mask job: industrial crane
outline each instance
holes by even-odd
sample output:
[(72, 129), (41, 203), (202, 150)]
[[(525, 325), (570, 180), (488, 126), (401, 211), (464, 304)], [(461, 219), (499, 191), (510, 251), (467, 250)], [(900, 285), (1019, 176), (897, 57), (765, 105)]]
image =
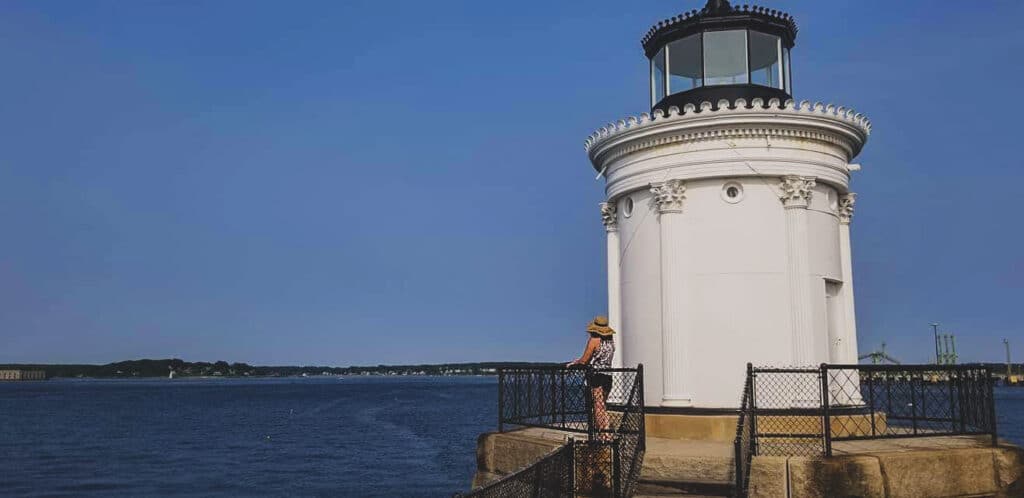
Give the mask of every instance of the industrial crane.
[(872, 364), (880, 364), (885, 361), (887, 361), (893, 364), (900, 364), (900, 362), (885, 352), (886, 343), (882, 342), (880, 350), (872, 352), (859, 356), (859, 360), (869, 359), (870, 357)]

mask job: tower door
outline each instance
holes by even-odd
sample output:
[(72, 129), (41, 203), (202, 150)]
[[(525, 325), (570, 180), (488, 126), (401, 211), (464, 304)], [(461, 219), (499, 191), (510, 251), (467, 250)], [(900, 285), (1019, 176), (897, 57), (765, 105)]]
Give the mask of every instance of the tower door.
[(845, 345), (842, 344), (843, 336), (843, 322), (844, 318), (842, 297), (841, 299), (842, 282), (831, 280), (825, 280), (825, 294), (826, 308), (829, 363), (843, 363), (843, 356), (842, 352)]

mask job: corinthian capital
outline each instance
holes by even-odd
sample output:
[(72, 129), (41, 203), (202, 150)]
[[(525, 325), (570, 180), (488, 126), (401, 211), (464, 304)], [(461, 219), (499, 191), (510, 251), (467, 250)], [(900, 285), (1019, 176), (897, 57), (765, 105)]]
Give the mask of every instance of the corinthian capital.
[(845, 224), (850, 224), (854, 211), (854, 207), (856, 200), (856, 193), (851, 192), (844, 195), (839, 198), (838, 207), (840, 223)]
[(807, 177), (792, 175), (782, 177), (780, 183), (781, 193), (780, 198), (786, 208), (804, 208), (808, 207), (812, 194), (812, 189), (816, 184), (814, 177)]
[(654, 200), (657, 205), (659, 213), (677, 213), (682, 212), (685, 195), (686, 185), (682, 180), (676, 179), (666, 181), (662, 182), (652, 183), (649, 190), (654, 194)]
[(602, 221), (607, 232), (613, 232), (617, 230), (617, 220), (616, 215), (617, 211), (616, 204), (611, 202), (600, 203), (600, 209)]

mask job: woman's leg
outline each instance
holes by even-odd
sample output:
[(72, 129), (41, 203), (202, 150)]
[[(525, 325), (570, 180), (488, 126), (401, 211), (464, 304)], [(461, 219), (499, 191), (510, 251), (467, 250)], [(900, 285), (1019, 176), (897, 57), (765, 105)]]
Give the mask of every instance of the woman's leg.
[[(609, 416), (606, 409), (606, 393), (603, 387), (595, 387), (591, 389), (594, 402), (595, 421), (597, 428), (601, 431), (609, 430)], [(611, 433), (599, 432), (599, 440), (611, 440)]]

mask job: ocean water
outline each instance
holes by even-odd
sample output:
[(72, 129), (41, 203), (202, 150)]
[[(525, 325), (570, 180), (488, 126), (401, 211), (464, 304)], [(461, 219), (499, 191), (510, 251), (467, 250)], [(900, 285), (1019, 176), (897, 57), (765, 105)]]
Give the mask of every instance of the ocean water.
[(1000, 437), (1017, 445), (1024, 446), (1024, 388), (1016, 387), (995, 387), (995, 393), (997, 414), (997, 430)]
[(475, 468), (475, 446), (478, 433), (496, 428), (496, 379), (492, 377), (332, 377), (275, 379), (77, 380), (0, 384), (0, 494), (7, 496), (406, 496), (448, 497), (469, 487)]
[[(475, 442), (478, 434), (496, 428), (496, 379), (492, 377), (334, 377), (323, 378), (192, 380), (58, 380), (45, 382), (0, 384), (0, 496), (26, 496), (409, 496), (447, 497), (467, 489), (475, 469)], [(1003, 437), (1024, 446), (1024, 389), (997, 388), (998, 424)]]

